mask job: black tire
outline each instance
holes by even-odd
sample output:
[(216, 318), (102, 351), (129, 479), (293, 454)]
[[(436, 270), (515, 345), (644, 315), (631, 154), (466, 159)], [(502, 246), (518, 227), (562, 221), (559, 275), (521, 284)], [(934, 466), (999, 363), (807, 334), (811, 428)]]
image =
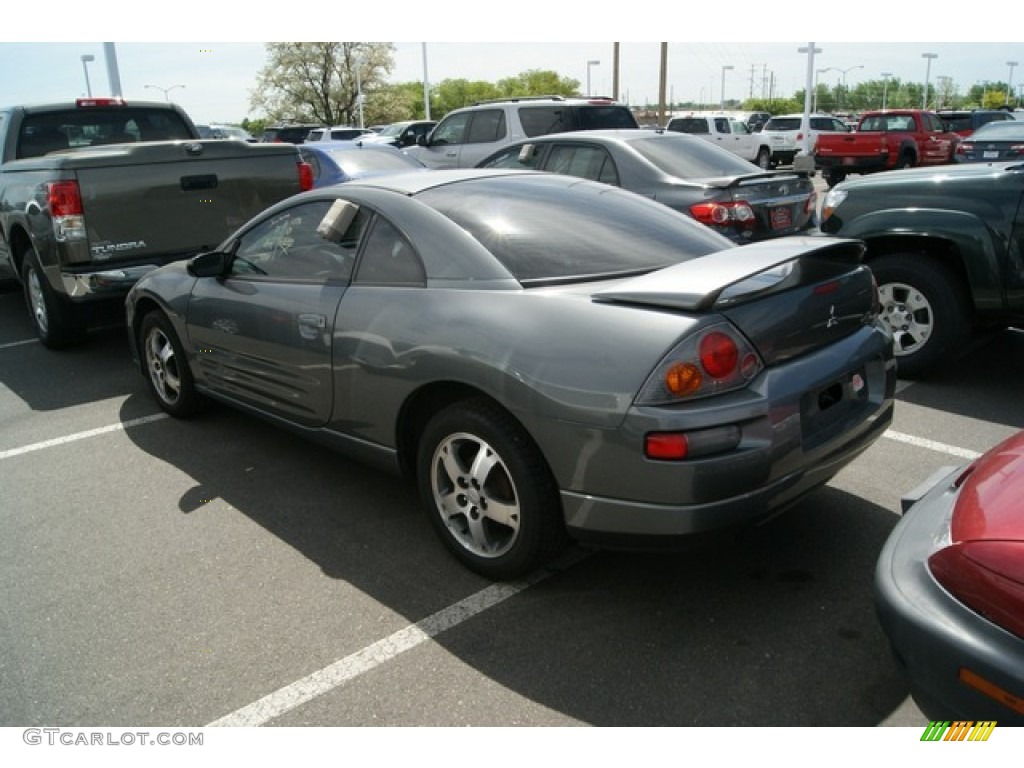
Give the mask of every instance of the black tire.
[(538, 448), (519, 423), (500, 407), (484, 399), (459, 402), (442, 410), (429, 421), (420, 438), (417, 455), (417, 483), (429, 520), (448, 549), (471, 570), (494, 580), (514, 579), (533, 571), (564, 548), (567, 542), (557, 485)]
[(174, 417), (185, 418), (199, 412), (205, 404), (205, 399), (195, 390), (193, 378), (182, 346), (168, 318), (161, 311), (153, 310), (144, 317), (139, 327), (138, 348), (148, 388), (162, 409)]
[(843, 171), (829, 169), (822, 172), (823, 178), (830, 189), (845, 180), (847, 174)]
[(772, 167), (771, 158), (771, 151), (765, 147), (761, 147), (758, 152), (754, 161), (757, 166), (764, 170), (768, 170)]
[(881, 305), (881, 319), (891, 328), (894, 337), (898, 376), (907, 379), (919, 378), (933, 372), (942, 361), (954, 359), (964, 348), (972, 333), (972, 318), (969, 303), (963, 287), (950, 270), (936, 260), (914, 253), (901, 253), (882, 256), (868, 262), (877, 280)]
[(902, 152), (898, 158), (894, 169), (906, 169), (914, 167), (915, 163), (914, 156), (908, 152)]
[(36, 334), (43, 345), (51, 349), (61, 349), (81, 341), (86, 336), (87, 326), (85, 313), (66, 299), (57, 295), (49, 284), (34, 249), (30, 249), (25, 255), (22, 267), (22, 281), (26, 303)]

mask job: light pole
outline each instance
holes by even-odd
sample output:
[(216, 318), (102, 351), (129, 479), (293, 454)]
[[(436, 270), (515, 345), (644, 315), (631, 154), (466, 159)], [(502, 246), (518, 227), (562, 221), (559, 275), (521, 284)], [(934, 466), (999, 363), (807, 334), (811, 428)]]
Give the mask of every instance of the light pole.
[(881, 108), (882, 110), (886, 110), (887, 98), (887, 90), (888, 78), (892, 76), (892, 72), (883, 72), (879, 74), (883, 77), (883, 96)]
[(91, 87), (88, 70), (88, 62), (91, 62), (95, 60), (95, 56), (91, 54), (85, 54), (80, 57), (82, 62), (87, 90), (87, 96), (91, 98), (92, 95), (91, 91)]
[(157, 85), (147, 84), (143, 88), (151, 88), (163, 92), (165, 97), (166, 101), (170, 102), (169, 95), (170, 91), (176, 88), (183, 88), (187, 87), (183, 84), (176, 84), (166, 88)]
[(587, 97), (591, 96), (591, 67), (600, 65), (600, 60), (589, 60), (586, 62), (587, 66)]
[(723, 65), (722, 68), (721, 82), (720, 99), (720, 107), (723, 112), (725, 109), (725, 83), (726, 71), (735, 69), (733, 65)]
[(357, 93), (356, 100), (358, 108), (359, 126), (360, 129), (364, 128), (364, 97), (361, 88), (361, 69), (363, 61), (361, 57), (355, 58), (355, 66), (356, 88)]
[(1018, 61), (1009, 61), (1005, 63), (1009, 66), (1009, 75), (1007, 91), (1006, 95), (1006, 99), (1004, 102), (1005, 105), (1009, 105), (1009, 100), (1012, 93), (1012, 89), (1013, 69), (1018, 65)]
[(828, 68), (817, 69), (815, 73), (814, 87), (812, 111), (816, 113), (818, 108), (817, 104), (818, 94), (818, 81), (821, 74), (831, 71), (840, 71), (835, 68), (830, 67)]
[[(847, 88), (846, 79), (847, 73), (856, 69), (864, 68), (864, 65), (856, 65), (845, 69), (838, 69), (838, 71), (842, 73), (842, 89), (841, 94), (847, 92)], [(841, 106), (837, 99), (837, 112), (839, 106)]]
[(926, 53), (928, 52), (922, 54), (922, 58), (927, 59), (926, 72), (922, 109), (927, 109), (928, 95), (931, 60), (938, 58), (938, 55), (934, 53)]

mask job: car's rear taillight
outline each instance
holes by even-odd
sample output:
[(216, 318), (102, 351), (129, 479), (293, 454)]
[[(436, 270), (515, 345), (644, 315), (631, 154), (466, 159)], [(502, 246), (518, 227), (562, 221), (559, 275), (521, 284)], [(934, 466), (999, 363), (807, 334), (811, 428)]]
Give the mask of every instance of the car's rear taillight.
[(307, 191), (312, 189), (314, 185), (314, 180), (313, 169), (310, 163), (303, 161), (297, 162), (300, 187), (301, 191)]
[(637, 397), (637, 405), (668, 404), (726, 392), (746, 386), (753, 377), (763, 369), (763, 363), (749, 343), (729, 323), (720, 323), (702, 330), (684, 339), (666, 356), (644, 384)]
[(744, 201), (737, 202), (705, 202), (692, 205), (689, 209), (691, 216), (704, 225), (721, 226), (733, 224), (753, 225), (755, 218), (754, 212), (750, 205)]
[(939, 550), (928, 558), (928, 567), (936, 581), (967, 607), (1020, 638), (1024, 638), (1024, 542), (1009, 540), (976, 540), (956, 543)]
[(125, 106), (125, 102), (122, 98), (112, 97), (89, 97), (87, 98), (80, 98), (76, 99), (76, 107), (98, 107)]
[(47, 183), (47, 201), (52, 223), (55, 238), (61, 242), (72, 240), (85, 240), (87, 236), (84, 221), (84, 212), (81, 195), (77, 181), (67, 180)]

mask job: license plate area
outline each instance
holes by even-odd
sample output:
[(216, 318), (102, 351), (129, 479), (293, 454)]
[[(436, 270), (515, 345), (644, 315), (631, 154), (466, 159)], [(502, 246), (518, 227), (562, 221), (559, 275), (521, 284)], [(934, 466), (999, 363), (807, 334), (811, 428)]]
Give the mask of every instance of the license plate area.
[(861, 368), (815, 390), (805, 393), (801, 403), (802, 438), (805, 450), (814, 448), (840, 434), (861, 419), (862, 412), (868, 401), (868, 388), (865, 370)]
[(786, 229), (792, 226), (792, 214), (788, 207), (779, 206), (775, 207), (770, 210), (770, 225), (772, 230)]

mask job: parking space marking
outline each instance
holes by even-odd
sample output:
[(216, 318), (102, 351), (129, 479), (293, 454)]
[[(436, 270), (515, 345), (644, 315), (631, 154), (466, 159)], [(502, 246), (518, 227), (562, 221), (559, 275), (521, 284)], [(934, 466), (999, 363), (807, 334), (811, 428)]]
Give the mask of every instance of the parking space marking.
[(470, 619), (588, 557), (590, 553), (580, 550), (573, 550), (547, 568), (540, 570), (520, 581), (493, 584), (444, 609), (381, 640), (333, 663), (211, 723), (206, 727), (260, 726), (374, 669), (440, 634)]
[(981, 453), (958, 447), (898, 432), (892, 430), (888, 430), (882, 435), (890, 439), (930, 450), (949, 454), (958, 457), (970, 460), (978, 458)]
[(165, 413), (160, 413), (134, 419), (128, 421), (60, 437), (16, 448), (0, 451), (0, 460), (6, 459), (56, 446), (115, 432), (161, 420), (170, 417)]
[(39, 343), (39, 340), (35, 338), (1, 344), (0, 345), (0, 350), (13, 347), (25, 345), (33, 343)]

